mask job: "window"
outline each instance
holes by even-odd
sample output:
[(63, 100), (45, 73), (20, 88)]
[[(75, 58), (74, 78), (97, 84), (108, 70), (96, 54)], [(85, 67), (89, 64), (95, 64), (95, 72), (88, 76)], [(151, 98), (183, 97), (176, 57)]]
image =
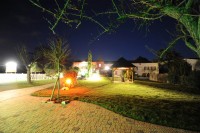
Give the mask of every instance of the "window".
[(156, 68), (157, 67), (153, 66), (152, 65), (151, 70), (156, 70)]

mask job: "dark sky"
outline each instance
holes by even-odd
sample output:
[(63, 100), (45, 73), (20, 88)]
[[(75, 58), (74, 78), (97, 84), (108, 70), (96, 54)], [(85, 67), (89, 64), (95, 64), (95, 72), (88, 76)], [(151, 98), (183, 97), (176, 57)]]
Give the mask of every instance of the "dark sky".
[[(166, 47), (168, 42), (173, 39), (167, 31), (174, 32), (175, 28), (175, 21), (169, 18), (164, 18), (162, 22), (156, 20), (148, 29), (151, 31), (147, 33), (145, 28), (138, 30), (138, 25), (135, 25), (133, 21), (129, 21), (122, 25), (117, 29), (115, 33), (109, 34), (105, 34), (99, 38), (91, 44), (89, 42), (96, 36), (98, 31), (97, 27), (89, 22), (85, 22), (76, 30), (68, 27), (63, 24), (59, 24), (56, 30), (57, 34), (58, 34), (68, 40), (74, 59), (78, 59), (83, 60), (87, 58), (88, 49), (92, 51), (94, 60), (100, 58), (101, 58), (107, 61), (113, 60), (117, 60), (118, 58), (123, 56), (127, 59), (132, 60), (140, 56), (146, 57), (150, 60), (156, 58), (153, 54), (145, 48), (145, 44), (156, 50)], [(1, 0), (0, 9), (0, 14), (1, 18), (0, 25), (0, 65), (4, 64), (7, 60), (17, 60), (15, 49), (17, 45), (24, 44), (28, 46), (29, 50), (32, 50), (36, 47), (46, 43), (53, 35), (52, 34), (48, 27), (49, 26), (46, 20), (44, 19), (46, 14), (42, 12), (37, 8), (31, 5), (31, 3), (27, 0)], [(187, 48), (186, 48), (183, 42), (179, 42), (176, 47), (177, 51), (184, 57), (197, 57)]]

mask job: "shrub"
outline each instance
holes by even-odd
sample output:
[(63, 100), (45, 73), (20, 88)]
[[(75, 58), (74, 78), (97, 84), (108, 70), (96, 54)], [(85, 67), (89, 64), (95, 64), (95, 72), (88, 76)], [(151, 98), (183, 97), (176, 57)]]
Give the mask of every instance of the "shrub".
[(169, 72), (168, 75), (168, 79), (169, 83), (175, 84), (179, 83), (179, 78), (178, 74), (177, 74), (173, 72)]
[(188, 85), (198, 88), (200, 91), (200, 71), (193, 71), (188, 78)]
[(188, 79), (191, 79), (187, 76), (184, 75), (180, 76), (180, 84), (185, 85), (189, 85), (190, 84), (190, 80)]

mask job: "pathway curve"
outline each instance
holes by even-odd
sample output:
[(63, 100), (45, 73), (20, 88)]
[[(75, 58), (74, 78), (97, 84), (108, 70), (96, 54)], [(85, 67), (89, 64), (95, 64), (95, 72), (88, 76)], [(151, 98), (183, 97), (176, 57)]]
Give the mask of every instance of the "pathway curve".
[(12, 90), (0, 92), (0, 133), (193, 133), (189, 131), (178, 129), (161, 126), (156, 125), (138, 121), (128, 118), (124, 117), (113, 112), (96, 105), (88, 103), (77, 101), (73, 101), (66, 105), (65, 107), (58, 104), (45, 103), (46, 98), (30, 96), (30, 93), (50, 86), (51, 85), (43, 85), (45, 86), (35, 87), (24, 89)]

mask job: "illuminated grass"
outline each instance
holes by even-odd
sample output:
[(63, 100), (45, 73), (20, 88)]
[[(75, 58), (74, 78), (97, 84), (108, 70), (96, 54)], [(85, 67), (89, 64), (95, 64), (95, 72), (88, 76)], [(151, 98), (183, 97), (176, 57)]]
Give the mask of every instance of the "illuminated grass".
[(51, 80), (53, 79), (49, 80), (42, 80), (32, 81), (32, 84), (28, 84), (26, 81), (22, 81), (10, 83), (0, 84), (0, 91), (3, 91), (15, 89), (20, 89), (30, 87), (43, 85), (55, 82), (55, 80)]
[[(104, 80), (100, 82), (92, 82), (81, 80), (78, 85), (73, 91), (79, 92), (83, 93), (70, 93), (60, 94), (63, 96), (67, 96), (71, 99), (75, 98), (81, 101), (88, 102), (96, 104), (113, 111), (124, 116), (139, 120), (157, 124), (173, 127), (186, 129), (200, 131), (200, 112), (199, 114), (200, 106), (200, 95), (196, 95), (173, 90), (166, 89), (166, 84), (164, 90), (163, 88), (153, 87), (158, 83), (149, 82), (151, 85), (142, 85), (142, 81), (136, 81), (130, 84), (120, 83), (112, 83), (108, 80)], [(46, 95), (48, 89), (36, 92), (32, 95), (42, 96)], [(146, 81), (145, 80), (144, 84), (148, 82)], [(176, 88), (178, 86), (173, 86)], [(51, 90), (49, 88), (49, 93)], [(50, 92), (48, 95), (50, 96)], [(170, 85), (169, 85), (169, 86), (174, 87)], [(83, 90), (86, 89), (86, 91)]]

